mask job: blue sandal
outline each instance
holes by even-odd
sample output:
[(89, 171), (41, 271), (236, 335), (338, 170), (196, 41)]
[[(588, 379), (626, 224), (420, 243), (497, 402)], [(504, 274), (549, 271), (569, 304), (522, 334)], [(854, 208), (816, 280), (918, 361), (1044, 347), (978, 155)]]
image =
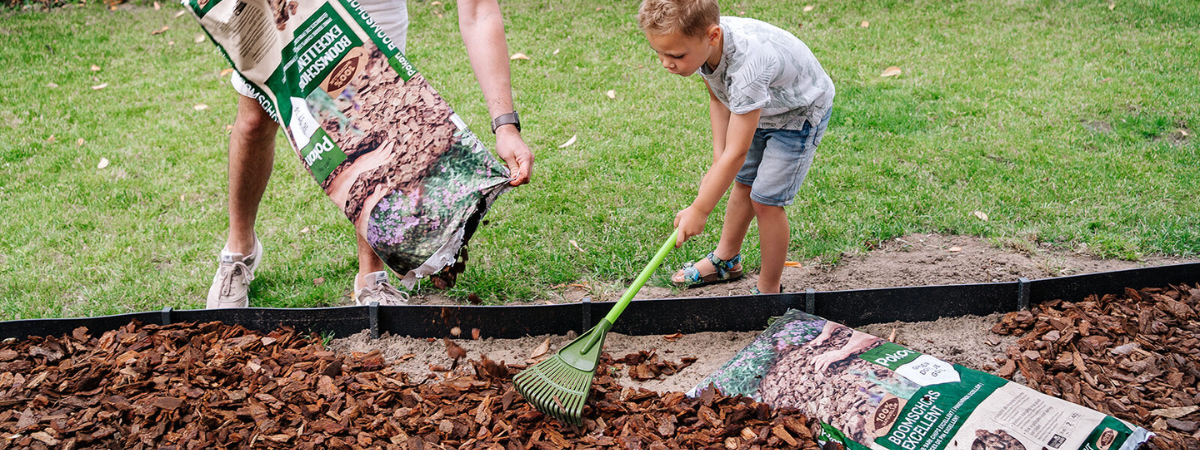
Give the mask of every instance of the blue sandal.
[(743, 271), (740, 264), (742, 255), (738, 254), (728, 260), (722, 260), (716, 257), (714, 252), (709, 252), (706, 257), (716, 270), (715, 272), (702, 276), (693, 262), (685, 263), (681, 270), (684, 274), (684, 280), (681, 282), (673, 282), (676, 287), (696, 287), (739, 279), (743, 276)]

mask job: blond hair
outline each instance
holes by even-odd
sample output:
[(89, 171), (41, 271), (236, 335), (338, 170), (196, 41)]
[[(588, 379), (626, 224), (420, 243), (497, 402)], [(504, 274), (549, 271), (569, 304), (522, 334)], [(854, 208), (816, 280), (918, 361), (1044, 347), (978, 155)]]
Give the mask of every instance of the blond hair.
[(719, 24), (720, 10), (717, 0), (643, 0), (637, 15), (638, 24), (642, 31), (648, 34), (660, 35), (678, 32), (691, 37), (704, 37), (711, 26)]

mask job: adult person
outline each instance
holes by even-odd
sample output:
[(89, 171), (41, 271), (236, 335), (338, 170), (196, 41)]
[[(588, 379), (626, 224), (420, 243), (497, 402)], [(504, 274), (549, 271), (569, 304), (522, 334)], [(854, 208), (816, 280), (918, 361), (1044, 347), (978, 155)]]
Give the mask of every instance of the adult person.
[[(275, 138), (279, 125), (272, 120), (257, 101), (253, 100), (244, 80), (236, 74), (232, 83), (240, 95), (229, 145), (228, 208), (230, 227), (225, 245), (220, 253), (218, 269), (207, 296), (207, 308), (248, 307), (249, 284), (254, 278), (254, 272), (263, 259), (263, 248), (254, 231), (255, 219), (273, 167)], [(512, 172), (511, 186), (519, 186), (530, 181), (534, 156), (522, 138), (512, 101), (509, 60), (501, 11), (497, 0), (457, 0), (460, 30), (472, 69), (484, 95), (496, 137), (496, 151)], [(408, 297), (390, 284), (385, 264), (372, 250), (362, 235), (357, 235), (357, 256), (359, 263), (353, 290), (356, 303), (400, 304)], [(366, 10), (400, 49), (404, 51), (407, 35), (408, 17), (404, 0), (358, 0), (361, 7)]]

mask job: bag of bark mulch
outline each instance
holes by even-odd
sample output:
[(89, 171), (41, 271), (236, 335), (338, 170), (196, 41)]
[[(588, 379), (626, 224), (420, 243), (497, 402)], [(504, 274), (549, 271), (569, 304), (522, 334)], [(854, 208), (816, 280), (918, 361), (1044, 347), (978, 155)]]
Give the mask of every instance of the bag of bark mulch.
[(773, 322), (763, 333), (688, 394), (694, 396), (711, 387), (729, 395), (741, 394), (777, 407), (793, 407), (821, 421), (822, 430), (818, 438), (824, 449), (952, 450), (1134, 450), (1151, 436), (1147, 430), (1094, 410), (1056, 398), (990, 374), (955, 365), (801, 311), (791, 310)]
[(355, 0), (182, 0), (218, 48), (237, 70), (266, 112), (282, 126), (300, 162), (388, 266), (405, 277), (401, 282), (410, 288), (419, 278), (449, 267), (451, 276), (464, 268), (456, 260), (475, 227), (495, 198), (507, 189), (508, 171), (498, 162)]

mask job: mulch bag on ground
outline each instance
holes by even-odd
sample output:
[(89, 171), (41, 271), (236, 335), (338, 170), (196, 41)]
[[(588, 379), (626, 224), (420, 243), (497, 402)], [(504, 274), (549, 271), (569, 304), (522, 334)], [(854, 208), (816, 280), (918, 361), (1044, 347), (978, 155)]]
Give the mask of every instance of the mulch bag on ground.
[(455, 265), (456, 258), (475, 226), (497, 196), (507, 188), (507, 172), (368, 15), (352, 0), (293, 1), (277, 0), (183, 0), (220, 50), (247, 83), (264, 109), (280, 124), (304, 167), (382, 259), (411, 287), (416, 279)]
[(1009, 450), (1134, 450), (1150, 436), (1146, 430), (1113, 417), (1039, 392), (997, 376), (955, 365), (801, 311), (790, 310), (723, 366), (698, 385), (689, 395), (696, 395), (711, 386), (728, 395), (742, 394), (776, 407), (794, 407), (823, 423), (819, 441), (827, 448), (910, 450), (918, 449)]

